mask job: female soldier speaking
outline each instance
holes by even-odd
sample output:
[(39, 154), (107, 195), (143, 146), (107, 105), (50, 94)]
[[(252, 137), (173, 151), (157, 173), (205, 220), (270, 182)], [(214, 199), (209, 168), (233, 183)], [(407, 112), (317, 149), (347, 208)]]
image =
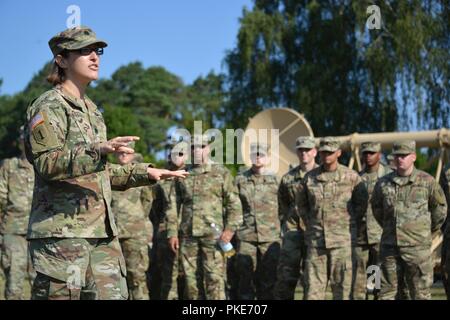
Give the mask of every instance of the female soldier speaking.
[(140, 138), (132, 136), (117, 137), (107, 141), (105, 124), (101, 113), (96, 106), (84, 93), (90, 82), (98, 78), (100, 58), (107, 43), (98, 39), (93, 31), (85, 26), (65, 30), (50, 39), (49, 45), (54, 57), (53, 71), (47, 80), (55, 86), (34, 100), (27, 110), (26, 147), (27, 158), (34, 166), (36, 179), (27, 237), (30, 242), (30, 252), (37, 275), (32, 290), (32, 299), (127, 299), (126, 268), (117, 236), (117, 230), (111, 210), (111, 188), (119, 190), (151, 184), (158, 180), (170, 177), (186, 177), (186, 171), (173, 171), (153, 168), (149, 163), (131, 164), (123, 166), (107, 164), (106, 155), (110, 153), (134, 152), (127, 144)]

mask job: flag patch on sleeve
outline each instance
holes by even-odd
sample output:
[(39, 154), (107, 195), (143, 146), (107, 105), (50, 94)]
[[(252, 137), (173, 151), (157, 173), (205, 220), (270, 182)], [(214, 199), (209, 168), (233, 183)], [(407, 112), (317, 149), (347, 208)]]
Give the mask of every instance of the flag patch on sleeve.
[(44, 120), (43, 116), (39, 113), (38, 114), (34, 116), (31, 120), (29, 124), (30, 131), (33, 131), (34, 128), (40, 124), (44, 122)]

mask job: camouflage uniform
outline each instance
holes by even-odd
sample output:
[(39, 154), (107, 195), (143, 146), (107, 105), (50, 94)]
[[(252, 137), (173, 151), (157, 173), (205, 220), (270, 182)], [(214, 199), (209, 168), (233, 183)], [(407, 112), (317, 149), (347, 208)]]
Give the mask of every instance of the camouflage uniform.
[(23, 157), (17, 158), (5, 159), (0, 168), (0, 217), (0, 232), (3, 236), (1, 263), (6, 275), (5, 298), (17, 300), (26, 298), (23, 291), (23, 285), (24, 279), (29, 279), (31, 284), (35, 275), (31, 267), (28, 245), (25, 235), (26, 235), (33, 194), (34, 182), (34, 173), (32, 165)]
[[(443, 283), (448, 300), (450, 300), (450, 226), (448, 222), (449, 213), (448, 209), (446, 220), (442, 227), (442, 229), (444, 236), (442, 247), (441, 260), (441, 266)], [(442, 172), (440, 180), (440, 184), (444, 192), (446, 199), (447, 205), (450, 204), (450, 164)]]
[(153, 228), (149, 219), (152, 197), (151, 187), (145, 187), (134, 188), (124, 191), (113, 191), (111, 204), (118, 230), (119, 240), (125, 259), (127, 270), (127, 282), (130, 300), (149, 300), (149, 292), (147, 287), (146, 274), (150, 264), (148, 247), (152, 240)]
[(277, 196), (278, 184), (277, 177), (272, 174), (265, 174), (257, 175), (250, 169), (237, 176), (235, 182), (238, 188), (243, 210), (244, 223), (237, 233), (238, 240), (237, 268), (236, 270), (239, 275), (238, 296), (239, 299), (251, 300), (255, 299), (255, 295), (259, 299), (273, 299), (273, 291), (276, 280), (276, 271), (280, 250), (280, 223), (278, 215), (278, 209)]
[[(379, 244), (381, 239), (382, 229), (374, 217), (370, 205), (367, 209), (360, 224), (357, 228), (357, 235), (356, 244), (353, 248), (353, 267), (352, 298), (356, 300), (362, 300), (367, 298), (366, 292), (367, 284), (367, 267), (371, 265), (379, 265)], [(377, 172), (368, 172), (367, 169), (362, 171), (360, 175), (369, 195), (369, 203), (375, 185), (379, 178), (392, 172), (390, 168), (380, 163)], [(381, 152), (381, 146), (377, 143), (363, 143), (361, 147), (361, 152)]]
[[(0, 283), (5, 283), (5, 273), (3, 272), (3, 268), (1, 264), (3, 251), (2, 247), (3, 245), (3, 236), (0, 232)], [(0, 292), (0, 299), (1, 301), (3, 296)], [(1, 220), (0, 222), (1, 224)]]
[[(99, 145), (107, 140), (106, 129), (102, 114), (91, 100), (86, 96), (83, 101), (64, 92), (59, 85), (36, 98), (27, 111), (27, 123), (25, 135), (25, 151), (35, 170), (35, 187), (27, 236), (30, 241), (30, 249), (33, 265), (37, 272), (32, 291), (32, 299), (125, 299), (129, 296), (126, 284), (126, 266), (117, 237), (118, 233), (111, 207), (111, 187), (120, 190), (152, 184), (147, 172), (148, 164), (131, 164), (124, 166), (107, 164), (106, 157), (101, 155)], [(107, 45), (98, 41), (89, 28), (67, 30), (50, 40), (50, 46), (55, 55), (65, 47), (73, 48), (82, 44), (82, 47), (95, 43)]]
[(170, 202), (170, 193), (172, 189), (173, 179), (160, 182), (153, 187), (153, 195), (154, 199), (152, 207), (152, 218), (155, 228), (155, 232), (153, 248), (155, 260), (155, 269), (152, 275), (153, 282), (158, 282), (159, 285), (154, 288), (160, 292), (154, 295), (162, 300), (173, 300), (178, 299), (178, 292), (177, 279), (179, 275), (179, 255), (173, 253), (168, 244), (167, 235), (168, 220), (166, 215)]
[[(225, 275), (225, 263), (224, 258), (217, 244), (211, 225), (213, 223), (221, 230), (227, 229), (235, 232), (242, 223), (242, 207), (230, 171), (221, 165), (208, 163), (200, 165), (189, 165), (186, 170), (191, 174), (184, 180), (176, 179), (174, 184), (176, 197), (171, 197), (170, 205), (167, 212), (168, 224), (168, 231), (167, 238), (179, 236), (181, 260), (186, 279), (186, 288), (185, 293), (187, 299), (200, 299), (203, 293), (206, 299), (210, 300), (225, 299), (224, 279)], [(179, 219), (177, 212), (177, 205), (180, 209)]]
[[(306, 228), (307, 253), (305, 273), (305, 300), (324, 300), (328, 281), (330, 280), (333, 295), (333, 299), (348, 299), (350, 294), (352, 270), (351, 253), (351, 246), (356, 234), (356, 225), (361, 218), (367, 207), (367, 192), (357, 172), (339, 164), (337, 170), (332, 172), (326, 172), (322, 166), (312, 170), (305, 177), (300, 186), (296, 199), (300, 216), (305, 220)], [(327, 151), (334, 152), (339, 149), (339, 142), (333, 138), (323, 138), (320, 143), (319, 151)]]
[[(286, 300), (293, 300), (295, 295), (295, 291), (299, 278), (304, 289), (304, 267), (307, 248), (305, 241), (305, 227), (303, 221), (300, 219), (295, 202), (295, 197), (300, 184), (307, 172), (301, 169), (300, 165), (291, 170), (282, 177), (278, 192), (279, 215), (282, 223), (283, 235), (282, 246), (277, 271), (277, 281), (274, 292), (275, 299)], [(313, 137), (299, 137), (296, 142), (296, 148), (315, 148), (315, 141)], [(315, 163), (314, 168), (319, 167)]]
[[(0, 283), (4, 283), (5, 281), (5, 277), (2, 265), (1, 264), (2, 254), (3, 248), (2, 250), (3, 242), (3, 236), (1, 232), (0, 233)], [(4, 300), (4, 286), (1, 286), (0, 289), (0, 300)], [(0, 203), (0, 212), (3, 212), (3, 206), (4, 204), (1, 200)], [(2, 214), (0, 214), (0, 226), (2, 222)], [(1, 163), (4, 161), (2, 160), (0, 162)]]
[[(445, 219), (447, 207), (444, 194), (441, 188), (432, 176), (415, 168), (410, 176), (403, 177), (394, 172), (380, 179), (375, 186), (372, 198), (372, 208), (374, 216), (383, 228), (381, 243), (381, 283), (380, 300), (394, 299), (398, 290), (398, 279), (406, 274), (406, 279), (412, 299), (431, 299), (430, 289), (433, 281), (433, 269), (430, 249), (432, 232), (438, 231)], [(394, 143), (393, 154), (409, 154), (415, 152), (415, 141), (407, 141), (400, 143)]]

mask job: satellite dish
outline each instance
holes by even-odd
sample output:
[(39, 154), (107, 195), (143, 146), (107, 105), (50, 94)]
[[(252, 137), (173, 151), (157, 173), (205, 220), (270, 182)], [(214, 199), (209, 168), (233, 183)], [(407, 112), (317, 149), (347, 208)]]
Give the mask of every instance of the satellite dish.
[[(314, 136), (311, 128), (308, 122), (301, 114), (294, 110), (287, 108), (275, 108), (265, 110), (260, 112), (250, 119), (245, 131), (244, 139), (242, 139), (241, 148), (242, 158), (247, 167), (251, 167), (250, 152), (250, 143), (257, 142), (249, 138), (256, 132), (258, 136), (258, 142), (261, 142), (260, 136), (266, 136), (263, 142), (269, 145), (271, 149), (270, 155), (272, 160), (278, 162), (278, 165), (272, 165), (276, 174), (280, 177), (286, 173), (290, 168), (298, 165), (298, 159), (295, 150), (295, 141), (300, 136)], [(278, 154), (273, 151), (277, 148), (271, 145), (278, 140)], [(276, 139), (276, 132), (270, 129), (278, 129), (278, 139)]]

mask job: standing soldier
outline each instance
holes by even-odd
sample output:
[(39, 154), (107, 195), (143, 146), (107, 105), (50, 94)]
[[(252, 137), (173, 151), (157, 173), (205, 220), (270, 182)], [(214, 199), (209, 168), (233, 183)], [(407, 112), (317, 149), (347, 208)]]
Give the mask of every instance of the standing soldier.
[(372, 207), (374, 216), (383, 228), (380, 253), (381, 259), (381, 283), (380, 300), (395, 299), (399, 286), (399, 280), (405, 276), (410, 293), (412, 299), (431, 299), (430, 289), (433, 282), (433, 268), (431, 254), (432, 233), (439, 230), (445, 219), (447, 207), (444, 194), (440, 186), (431, 175), (415, 168), (414, 164), (416, 157), (414, 140), (394, 143), (393, 148), (393, 153), (396, 166), (396, 170), (380, 179), (376, 184), (372, 198)]
[(239, 275), (238, 299), (247, 300), (253, 300), (257, 297), (260, 301), (273, 299), (273, 291), (276, 280), (276, 271), (280, 250), (280, 223), (278, 215), (278, 206), (277, 199), (278, 185), (277, 176), (265, 170), (268, 160), (268, 146), (264, 144), (250, 144), (250, 155), (252, 163), (252, 167), (236, 177), (236, 181), (243, 209), (243, 217), (244, 223), (237, 233), (238, 244), (237, 265), (237, 271)]
[(356, 172), (338, 163), (338, 159), (341, 155), (339, 139), (331, 137), (321, 138), (319, 151), (321, 162), (321, 166), (309, 172), (302, 182), (297, 197), (298, 212), (305, 221), (306, 227), (307, 252), (305, 278), (306, 285), (305, 300), (324, 300), (328, 281), (330, 282), (334, 300), (348, 300), (351, 287), (352, 267), (351, 252), (352, 242), (356, 235), (356, 226), (366, 209), (367, 205), (367, 192), (361, 179)]
[[(367, 211), (365, 212), (360, 225), (357, 226), (357, 235), (356, 244), (353, 248), (353, 270), (352, 299), (359, 300), (367, 299), (367, 295), (366, 291), (367, 285), (367, 267), (371, 265), (379, 266), (379, 244), (381, 239), (382, 229), (374, 217), (372, 211), (371, 206), (368, 206)], [(363, 171), (360, 174), (369, 196), (369, 203), (375, 185), (378, 179), (391, 172), (390, 168), (381, 164), (381, 144), (372, 142), (366, 142), (361, 145), (362, 158), (365, 166)], [(375, 297), (378, 295), (374, 293)]]
[(305, 228), (303, 221), (298, 218), (297, 207), (295, 201), (295, 197), (301, 182), (307, 173), (318, 166), (315, 161), (317, 150), (315, 147), (315, 138), (307, 136), (301, 136), (296, 141), (296, 151), (300, 164), (283, 176), (279, 187), (278, 194), (279, 215), (282, 223), (283, 235), (283, 239), (280, 257), (277, 270), (277, 282), (275, 288), (275, 298), (283, 300), (293, 300), (297, 283), (299, 278), (304, 292), (304, 267), (306, 255)]
[(23, 128), (21, 128), (20, 139), (20, 148), (22, 152), (20, 157), (5, 159), (0, 167), (0, 232), (3, 236), (1, 263), (5, 273), (6, 282), (5, 287), (5, 298), (9, 300), (25, 299), (23, 287), (24, 281), (27, 277), (31, 285), (35, 275), (30, 266), (30, 258), (26, 236), (33, 195), (34, 181), (34, 171), (32, 166), (26, 159), (23, 146)]
[(442, 227), (442, 231), (444, 236), (442, 247), (441, 260), (441, 265), (442, 279), (447, 298), (450, 301), (450, 227), (449, 223), (450, 199), (450, 164), (442, 172), (440, 180), (440, 183), (445, 195), (448, 207), (447, 213), (447, 217)]
[(35, 187), (27, 236), (34, 269), (38, 272), (32, 288), (32, 299), (127, 299), (126, 267), (118, 239), (118, 234), (110, 204), (111, 200), (111, 187), (118, 190), (153, 184), (157, 180), (175, 176), (184, 177), (186, 173), (153, 168), (150, 164), (129, 164), (125, 166), (107, 164), (106, 154), (126, 152), (134, 153), (127, 143), (138, 140), (138, 136), (117, 137), (107, 141), (106, 128), (101, 112), (85, 94), (88, 84), (97, 79), (101, 55), (107, 44), (97, 38), (92, 30), (86, 27), (78, 27), (65, 30), (50, 39), (49, 45), (54, 57), (53, 71), (47, 78), (55, 87), (39, 96), (28, 108), (25, 141), (25, 149), (28, 160), (32, 162), (35, 172)]
[[(207, 300), (225, 299), (225, 261), (219, 247), (216, 232), (220, 233), (219, 240), (225, 243), (229, 243), (234, 233), (242, 223), (242, 207), (230, 172), (222, 165), (210, 162), (209, 157), (210, 148), (208, 144), (208, 136), (194, 136), (194, 140), (191, 145), (193, 165), (188, 165), (187, 170), (190, 174), (186, 180), (175, 179), (175, 187), (176, 197), (172, 197), (170, 207), (167, 213), (168, 217), (168, 236), (171, 249), (176, 253), (179, 247), (186, 280), (186, 298), (191, 300), (202, 298), (203, 292)], [(180, 220), (178, 224), (177, 205), (180, 209)]]
[[(150, 264), (148, 252), (148, 247), (152, 240), (152, 226), (149, 217), (152, 199), (152, 193), (150, 185), (142, 187), (133, 188), (123, 191), (112, 191), (111, 209), (113, 211), (118, 231), (118, 237), (126, 263), (127, 273), (126, 277), (129, 295), (129, 300), (149, 300), (149, 292), (147, 287), (146, 274)], [(119, 153), (117, 157), (119, 164), (123, 166), (131, 163), (136, 164), (142, 162), (143, 158), (140, 154)], [(134, 142), (130, 147), (134, 148)]]
[[(3, 249), (2, 250), (3, 244), (3, 235), (0, 230), (0, 283), (4, 283), (5, 281), (5, 277), (4, 272), (1, 261), (2, 257), (2, 253)], [(1, 202), (3, 201), (0, 201), (0, 226), (2, 223), (2, 216), (1, 212), (4, 210), (2, 206), (5, 204)], [(4, 286), (1, 286), (0, 289), (0, 300), (3, 300), (4, 298)], [(3, 160), (0, 160), (0, 167), (3, 163)]]
[[(153, 283), (151, 287), (156, 289), (155, 298), (163, 300), (171, 300), (180, 299), (183, 297), (179, 297), (178, 282), (180, 264), (179, 263), (179, 254), (172, 251), (169, 247), (167, 237), (167, 231), (168, 225), (167, 213), (170, 203), (171, 191), (175, 192), (173, 185), (174, 179), (167, 179), (153, 186), (153, 203), (151, 213), (151, 217), (155, 230), (153, 248), (155, 260), (152, 276)], [(179, 170), (184, 168), (187, 154), (187, 150), (180, 150), (176, 153), (169, 153), (166, 169), (170, 170)], [(174, 193), (171, 197), (175, 197)]]

